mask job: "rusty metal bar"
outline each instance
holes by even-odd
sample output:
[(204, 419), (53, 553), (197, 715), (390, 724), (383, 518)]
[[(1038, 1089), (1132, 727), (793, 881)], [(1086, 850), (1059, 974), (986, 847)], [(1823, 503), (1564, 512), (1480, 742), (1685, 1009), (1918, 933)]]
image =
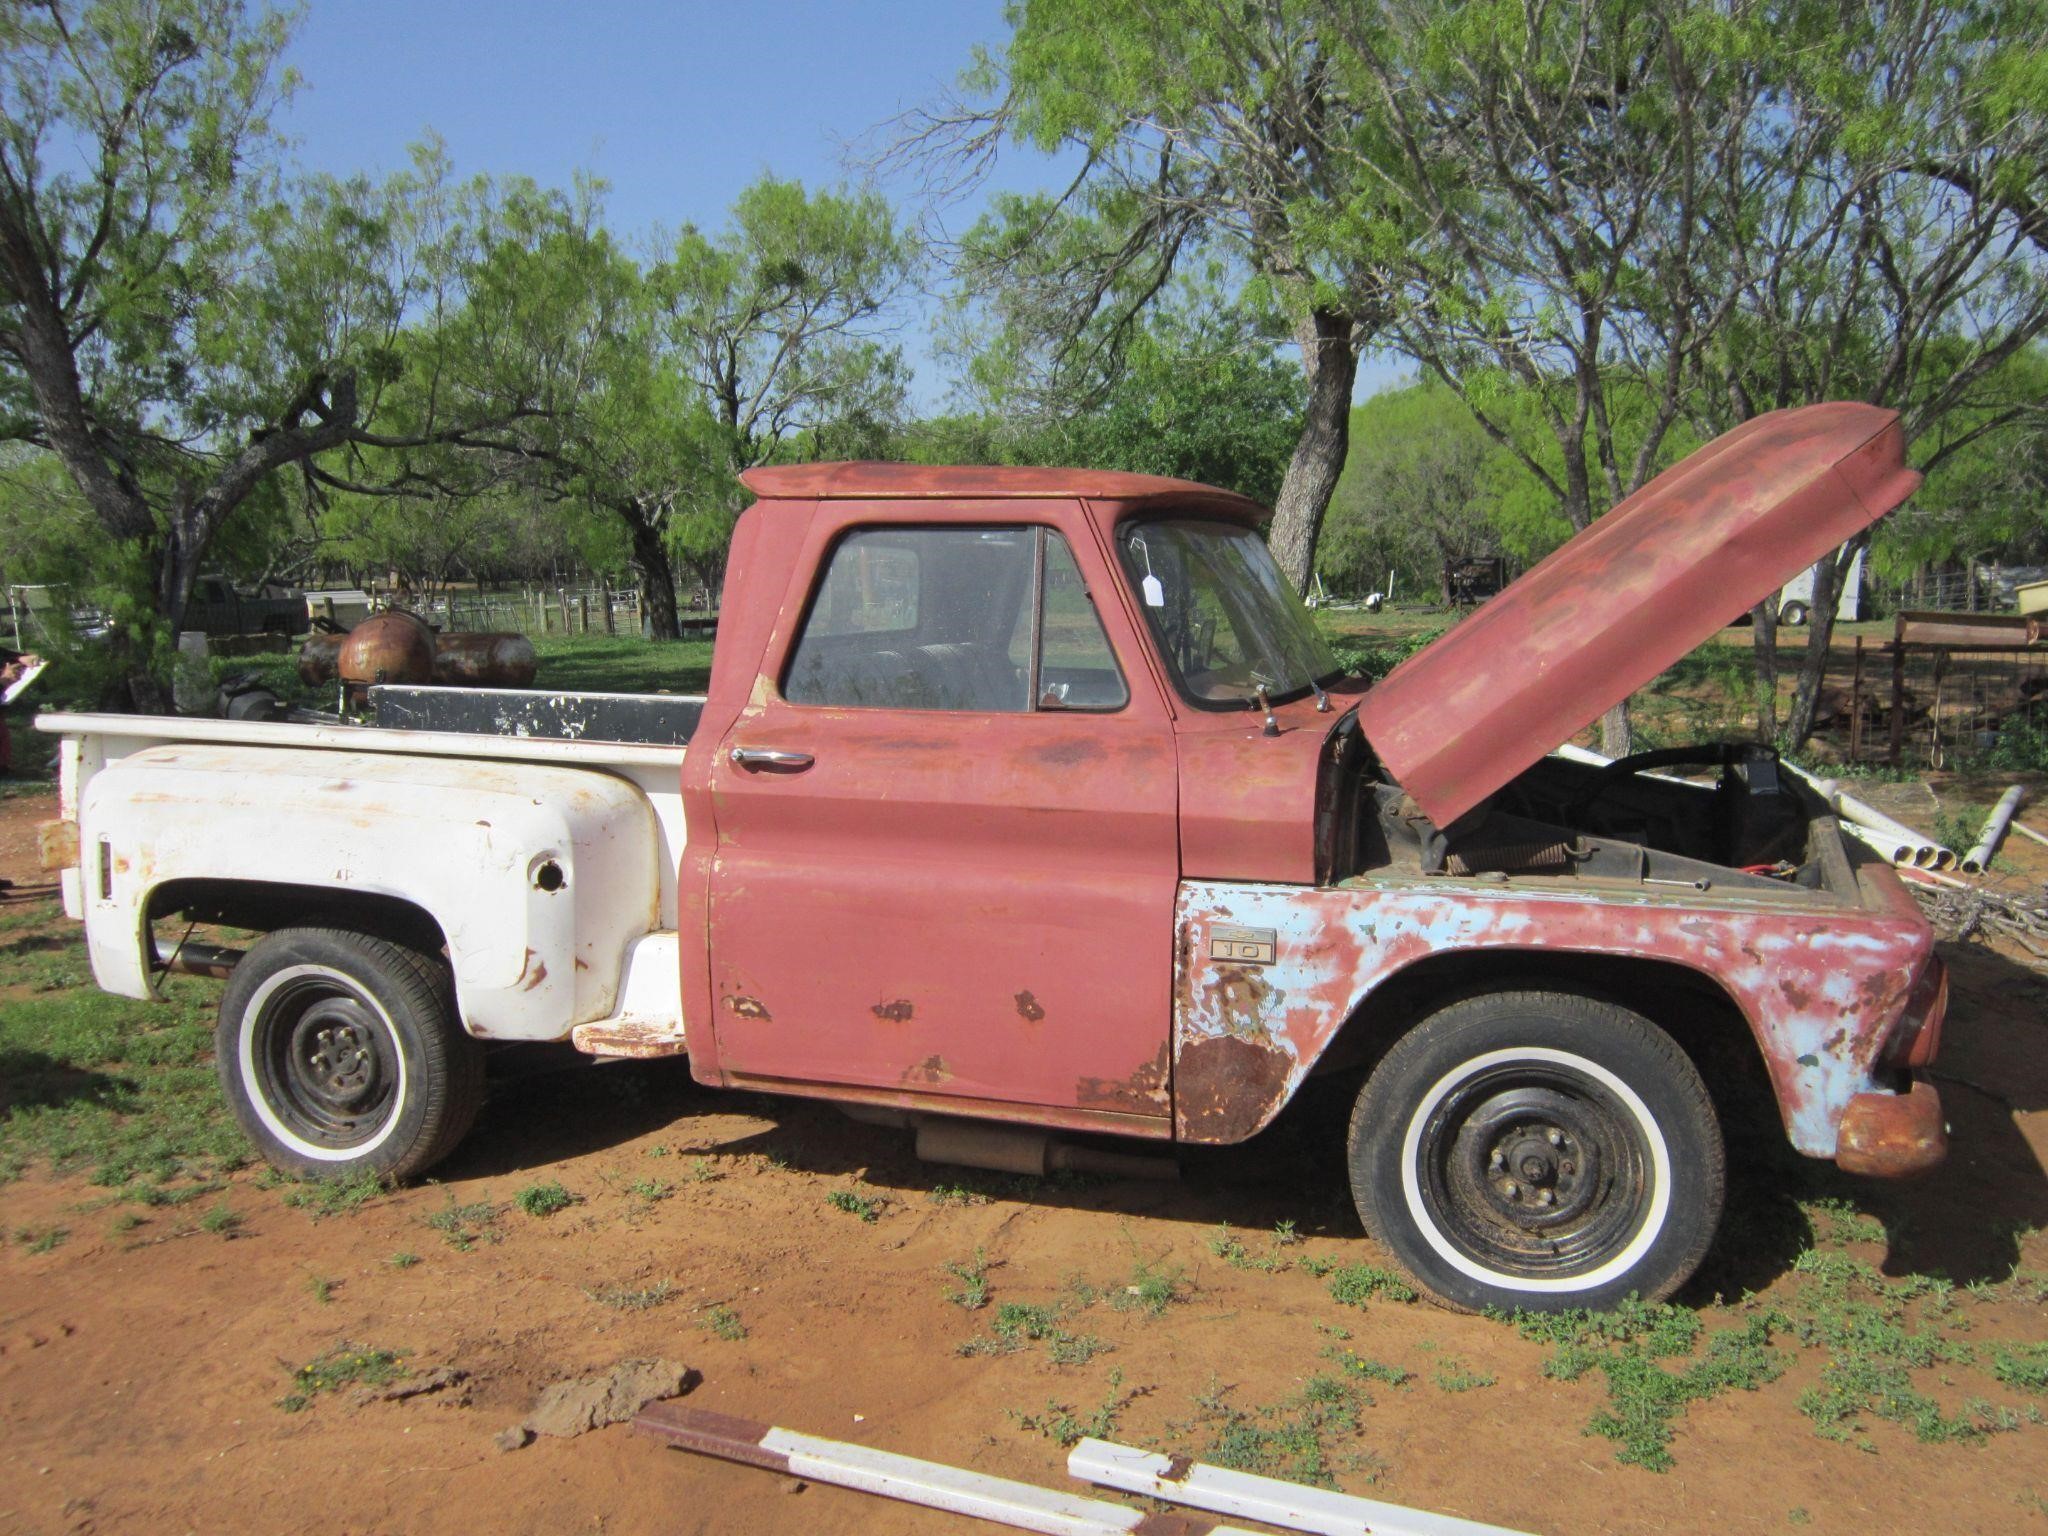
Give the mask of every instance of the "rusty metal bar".
[(1204, 1518), (1149, 1514), (1124, 1506), (846, 1442), (835, 1441), (733, 1416), (664, 1402), (647, 1406), (634, 1420), (635, 1428), (684, 1449), (815, 1482), (834, 1485), (1025, 1530), (1071, 1536), (1254, 1536), (1251, 1532)]

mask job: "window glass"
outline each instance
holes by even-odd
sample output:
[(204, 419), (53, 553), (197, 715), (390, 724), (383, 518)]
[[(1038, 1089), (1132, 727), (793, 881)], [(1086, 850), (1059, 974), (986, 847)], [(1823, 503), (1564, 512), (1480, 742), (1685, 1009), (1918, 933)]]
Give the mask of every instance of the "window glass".
[(1068, 545), (1058, 534), (1047, 533), (1044, 563), (1039, 680), (1039, 708), (1116, 709), (1125, 705), (1129, 696), (1112, 650)]
[(1058, 534), (1038, 528), (867, 529), (847, 536), (835, 546), (784, 678), (784, 697), (797, 704), (1018, 713), (1032, 708), (1034, 680), (1040, 709), (1120, 709), (1128, 700), (1127, 689), (1069, 547)]

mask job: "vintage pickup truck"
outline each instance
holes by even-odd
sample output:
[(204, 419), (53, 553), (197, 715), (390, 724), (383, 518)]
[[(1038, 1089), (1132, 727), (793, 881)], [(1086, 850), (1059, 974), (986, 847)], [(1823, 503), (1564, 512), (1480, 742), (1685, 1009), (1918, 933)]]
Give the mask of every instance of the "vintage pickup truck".
[[(298, 1174), (417, 1173), (454, 1148), (480, 1109), (485, 1041), (570, 1041), (595, 1055), (684, 1056), (699, 1083), (822, 1098), (915, 1126), (932, 1156), (1006, 1164), (1106, 1135), (1173, 1144), (1245, 1142), (1273, 1122), (1312, 1075), (1356, 1088), (1344, 1161), (1363, 1223), (1433, 1295), (1455, 1306), (1583, 1307), (1672, 1292), (1702, 1260), (1722, 1210), (1725, 1149), (1703, 1064), (1733, 1048), (1771, 1092), (1793, 1145), (1858, 1173), (1904, 1175), (1946, 1153), (1937, 1095), (1915, 1072), (1935, 1055), (1947, 994), (1928, 926), (1890, 870), (1842, 835), (1828, 803), (1756, 746), (1659, 751), (1598, 768), (1548, 754), (1755, 599), (1898, 504), (1917, 483), (1889, 412), (1831, 404), (1757, 418), (1669, 470), (1376, 685), (1344, 675), (1258, 537), (1263, 508), (1206, 486), (1113, 472), (824, 463), (749, 472), (708, 693), (699, 700), (379, 687), (367, 725), (62, 715), (62, 815), (45, 840), (102, 988), (147, 998), (167, 969), (222, 976), (217, 1063), (232, 1108), (264, 1157)], [(244, 952), (192, 939), (202, 921), (263, 932)]]

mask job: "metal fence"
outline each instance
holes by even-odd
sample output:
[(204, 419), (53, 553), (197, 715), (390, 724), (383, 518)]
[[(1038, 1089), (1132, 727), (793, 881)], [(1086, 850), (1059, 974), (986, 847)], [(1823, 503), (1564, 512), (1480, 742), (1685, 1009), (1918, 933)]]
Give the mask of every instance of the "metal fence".
[(1820, 696), (1815, 732), (1844, 762), (1949, 769), (1986, 761), (2002, 767), (2022, 767), (2038, 761), (2048, 743), (2048, 644), (2040, 621), (2021, 617), (1907, 612), (1898, 616), (1892, 640), (1858, 641), (1846, 659), (1838, 652)]
[(638, 637), (643, 631), (643, 614), (638, 591), (589, 586), (493, 593), (456, 593), (433, 597), (416, 597), (400, 602), (443, 631), (517, 633), (531, 635), (607, 633)]

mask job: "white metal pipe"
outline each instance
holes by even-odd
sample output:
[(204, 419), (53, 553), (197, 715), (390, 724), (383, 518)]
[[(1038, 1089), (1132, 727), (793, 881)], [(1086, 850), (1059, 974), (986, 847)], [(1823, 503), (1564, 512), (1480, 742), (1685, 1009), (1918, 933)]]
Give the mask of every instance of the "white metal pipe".
[(2043, 833), (2028, 825), (2015, 820), (2012, 824), (2012, 828), (2037, 843), (2048, 846), (2048, 834)]
[(1067, 1468), (1073, 1477), (1105, 1487), (1147, 1495), (1215, 1513), (1257, 1520), (1289, 1530), (1329, 1536), (1525, 1536), (1507, 1528), (1243, 1473), (1086, 1437), (1071, 1450)]
[[(1137, 1509), (846, 1442), (835, 1441), (715, 1412), (656, 1402), (638, 1414), (634, 1425), (679, 1447), (782, 1472), (807, 1481), (830, 1484), (1051, 1536), (1122, 1536), (1140, 1530), (1151, 1517)], [(1185, 1536), (1255, 1536), (1241, 1527), (1197, 1522)]]

